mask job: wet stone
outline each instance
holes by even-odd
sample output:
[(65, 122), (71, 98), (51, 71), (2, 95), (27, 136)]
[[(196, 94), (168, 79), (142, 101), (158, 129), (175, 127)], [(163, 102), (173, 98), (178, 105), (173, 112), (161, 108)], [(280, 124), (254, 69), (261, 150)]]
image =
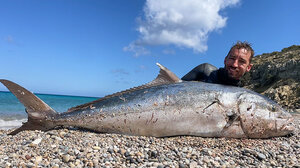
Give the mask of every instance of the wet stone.
[(267, 159), (266, 158), (266, 156), (264, 154), (257, 152), (257, 154), (256, 154), (258, 159), (263, 160)]
[(110, 148), (106, 151), (109, 152), (110, 154), (114, 153), (114, 150)]
[(179, 168), (187, 168), (187, 166), (181, 163), (179, 164)]

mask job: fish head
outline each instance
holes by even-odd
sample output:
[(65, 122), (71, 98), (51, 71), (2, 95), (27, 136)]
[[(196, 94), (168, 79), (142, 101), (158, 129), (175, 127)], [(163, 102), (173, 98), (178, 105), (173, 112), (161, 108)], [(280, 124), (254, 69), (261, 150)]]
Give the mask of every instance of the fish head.
[(243, 130), (247, 137), (252, 138), (267, 138), (271, 137), (284, 136), (290, 134), (294, 132), (295, 128), (293, 124), (293, 119), (291, 114), (290, 114), (275, 102), (259, 94), (254, 93), (250, 92), (251, 93), (246, 93), (242, 94), (239, 98), (238, 105), (240, 116), (241, 126)]

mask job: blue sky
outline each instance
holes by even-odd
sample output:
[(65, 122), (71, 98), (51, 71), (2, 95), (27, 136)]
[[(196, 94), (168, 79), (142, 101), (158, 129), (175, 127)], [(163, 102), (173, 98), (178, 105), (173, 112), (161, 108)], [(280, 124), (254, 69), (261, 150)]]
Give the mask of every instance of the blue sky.
[[(256, 54), (279, 51), (283, 48), (300, 44), (300, 0), (228, 0), (224, 1), (180, 0), (113, 0), (22, 0), (0, 0), (0, 78), (12, 80), (33, 92), (44, 93), (89, 96), (102, 96), (133, 87), (149, 82), (155, 78), (159, 70), (155, 63), (158, 62), (167, 67), (180, 77), (199, 64), (208, 62), (222, 68), (224, 58), (232, 44), (238, 40), (251, 42)], [(0, 89), (6, 91), (5, 87), (1, 84)]]

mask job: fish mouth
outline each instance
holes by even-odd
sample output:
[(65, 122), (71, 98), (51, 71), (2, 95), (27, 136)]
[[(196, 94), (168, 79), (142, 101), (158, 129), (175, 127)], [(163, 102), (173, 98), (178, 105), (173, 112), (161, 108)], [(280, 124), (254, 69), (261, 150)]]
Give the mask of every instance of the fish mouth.
[(286, 127), (282, 128), (282, 130), (290, 132), (294, 132), (295, 131), (295, 127), (293, 126), (284, 126)]
[(280, 123), (282, 124), (277, 124), (277, 131), (275, 132), (282, 132), (283, 135), (286, 135), (293, 134), (296, 129), (296, 128), (293, 122), (295, 120), (292, 118), (287, 118), (289, 119), (284, 119), (286, 121), (282, 121), (283, 119), (279, 119), (281, 120), (277, 121), (277, 123), (280, 122), (278, 123), (282, 122)]
[(293, 124), (293, 120), (294, 122), (293, 118), (289, 118), (289, 120), (288, 118), (286, 122), (289, 123), (285, 125), (280, 128), (281, 131), (286, 131), (291, 132), (295, 131), (295, 126)]

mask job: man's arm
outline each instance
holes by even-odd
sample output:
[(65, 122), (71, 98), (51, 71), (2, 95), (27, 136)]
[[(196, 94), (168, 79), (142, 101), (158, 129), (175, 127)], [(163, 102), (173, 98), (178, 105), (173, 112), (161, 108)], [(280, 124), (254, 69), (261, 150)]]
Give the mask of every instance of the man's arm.
[(204, 63), (199, 65), (193, 69), (188, 73), (181, 78), (182, 80), (187, 81), (202, 81), (208, 78), (211, 72), (215, 71), (216, 70), (218, 69), (214, 66), (208, 63)]

